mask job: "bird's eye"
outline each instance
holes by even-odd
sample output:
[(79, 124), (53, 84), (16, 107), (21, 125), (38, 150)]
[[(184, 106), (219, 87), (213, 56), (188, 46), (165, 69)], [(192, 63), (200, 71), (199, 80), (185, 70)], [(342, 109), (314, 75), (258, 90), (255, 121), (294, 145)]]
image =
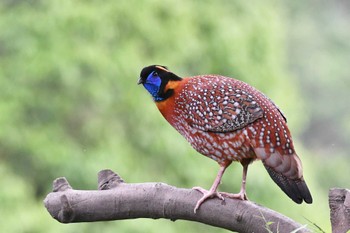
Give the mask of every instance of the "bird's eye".
[(158, 74), (155, 70), (152, 75), (155, 77), (156, 76), (158, 76)]

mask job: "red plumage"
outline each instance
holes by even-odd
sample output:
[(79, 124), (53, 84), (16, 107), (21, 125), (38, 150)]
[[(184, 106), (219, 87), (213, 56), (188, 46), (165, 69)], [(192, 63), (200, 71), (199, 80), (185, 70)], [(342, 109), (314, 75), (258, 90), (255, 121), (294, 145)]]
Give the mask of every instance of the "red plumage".
[[(245, 183), (247, 168), (250, 162), (256, 159), (261, 160), (271, 177), (290, 198), (297, 203), (302, 203), (303, 199), (307, 203), (312, 203), (312, 198), (303, 178), (301, 161), (295, 152), (292, 139), (283, 114), (273, 102), (262, 93), (246, 83), (235, 79), (217, 75), (204, 75), (181, 79), (162, 66), (151, 66), (143, 69), (139, 83), (150, 83), (156, 74), (161, 80), (157, 94), (152, 93), (158, 108), (167, 121), (200, 153), (218, 162), (221, 168), (212, 188), (208, 191), (198, 187), (196, 189), (204, 194), (195, 207), (195, 212), (205, 200), (213, 196), (246, 199)], [(226, 167), (233, 161), (241, 162), (243, 166), (243, 179), (240, 194), (217, 193), (216, 191)], [(158, 96), (166, 96), (166, 98), (157, 99)]]

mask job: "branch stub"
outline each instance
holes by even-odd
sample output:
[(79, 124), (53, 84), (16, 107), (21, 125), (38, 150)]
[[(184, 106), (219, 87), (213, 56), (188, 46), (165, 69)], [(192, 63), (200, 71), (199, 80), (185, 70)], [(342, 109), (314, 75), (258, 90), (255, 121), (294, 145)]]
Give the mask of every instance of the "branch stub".
[(72, 189), (72, 188), (65, 177), (61, 177), (56, 179), (53, 181), (53, 192), (62, 192), (67, 190)]
[(119, 185), (125, 182), (124, 181), (118, 174), (109, 169), (104, 169), (106, 170), (101, 170), (98, 174), (98, 190), (106, 190), (115, 188)]

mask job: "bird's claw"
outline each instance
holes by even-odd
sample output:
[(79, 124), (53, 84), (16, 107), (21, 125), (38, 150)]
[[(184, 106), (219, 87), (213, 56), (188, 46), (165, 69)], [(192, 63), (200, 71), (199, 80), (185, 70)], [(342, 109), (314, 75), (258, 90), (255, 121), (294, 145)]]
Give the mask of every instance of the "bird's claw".
[(204, 195), (198, 201), (194, 209), (194, 213), (196, 213), (196, 212), (199, 208), (207, 199), (217, 197), (222, 200), (224, 200), (224, 198), (222, 194), (218, 192), (213, 190), (209, 190), (209, 191), (204, 189), (200, 187), (193, 187), (192, 189), (196, 190), (202, 193)]
[(249, 200), (245, 192), (244, 191), (240, 191), (240, 192), (235, 194), (224, 192), (220, 192), (221, 195), (228, 198), (234, 199), (245, 200)]

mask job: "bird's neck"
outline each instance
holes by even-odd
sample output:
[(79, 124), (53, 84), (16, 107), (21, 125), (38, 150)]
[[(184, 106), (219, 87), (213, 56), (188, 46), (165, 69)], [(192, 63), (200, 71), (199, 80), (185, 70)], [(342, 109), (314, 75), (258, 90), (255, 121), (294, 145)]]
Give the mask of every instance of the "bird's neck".
[(157, 103), (163, 102), (165, 101), (172, 96), (173, 96), (175, 90), (177, 86), (181, 83), (182, 79), (180, 80), (175, 80), (177, 81), (170, 80), (164, 85), (165, 84), (161, 84), (156, 91), (153, 91), (153, 93), (149, 90), (148, 90), (151, 94), (153, 98), (153, 100)]
[(172, 94), (165, 99), (166, 100), (161, 101), (157, 101), (155, 102), (159, 110), (169, 123), (172, 124), (171, 119), (170, 119), (172, 114), (174, 110), (175, 104), (175, 99), (184, 84), (187, 80), (188, 79), (183, 79), (180, 81), (174, 81), (170, 80), (166, 85), (164, 89), (165, 94), (167, 92)]
[(157, 102), (163, 102), (174, 94), (174, 89), (180, 84), (183, 79), (180, 77), (170, 72), (166, 72), (165, 74), (162, 74), (162, 81), (161, 79), (159, 83), (145, 83), (144, 85), (145, 87), (152, 96), (154, 101)]

